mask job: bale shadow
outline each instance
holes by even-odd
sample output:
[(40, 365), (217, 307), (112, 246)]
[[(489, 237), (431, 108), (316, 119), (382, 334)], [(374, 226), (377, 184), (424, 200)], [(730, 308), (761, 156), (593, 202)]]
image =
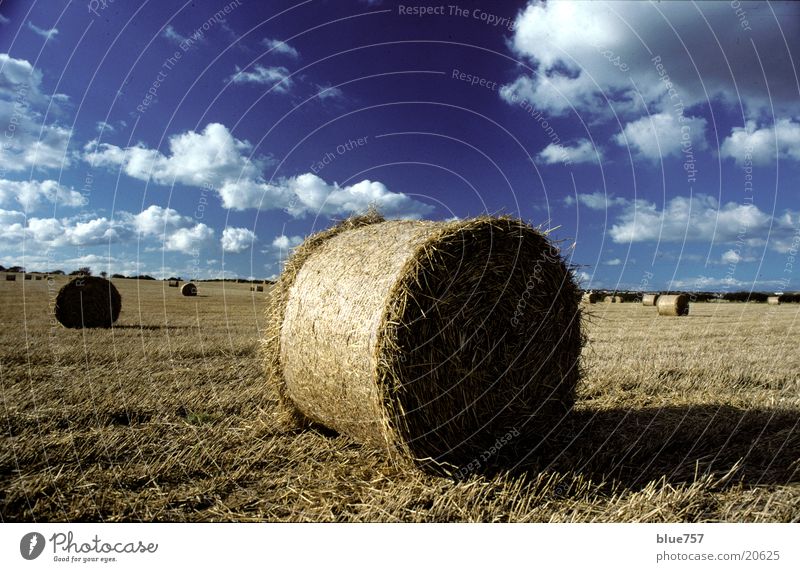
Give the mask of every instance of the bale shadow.
[(520, 476), (537, 474), (542, 471), (573, 472), (597, 481), (614, 480), (630, 488), (641, 488), (651, 481), (660, 480), (673, 484), (691, 483), (703, 475), (730, 476), (720, 487), (741, 483), (748, 485), (774, 485), (800, 482), (800, 410), (785, 408), (742, 409), (725, 405), (699, 405), (662, 407), (573, 410), (554, 428), (546, 441), (521, 437), (507, 445), (477, 471), (487, 475), (505, 472)]
[(113, 325), (113, 329), (126, 329), (149, 330), (170, 330), (189, 329), (193, 326), (169, 325), (138, 325), (134, 324), (124, 325), (117, 325)]

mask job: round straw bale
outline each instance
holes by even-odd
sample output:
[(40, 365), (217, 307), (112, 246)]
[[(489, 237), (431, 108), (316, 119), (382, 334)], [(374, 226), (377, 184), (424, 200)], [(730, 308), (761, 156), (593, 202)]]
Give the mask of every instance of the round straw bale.
[(183, 296), (197, 296), (197, 288), (194, 283), (188, 282), (181, 287), (180, 291)]
[(16, 281), (16, 275), (14, 274), (6, 274), (6, 281)]
[(621, 296), (614, 296), (613, 302), (616, 303), (622, 303), (624, 302), (624, 298)]
[(767, 299), (767, 303), (770, 305), (778, 305), (782, 302), (781, 301), (779, 296), (769, 296)]
[(119, 316), (121, 309), (121, 297), (116, 287), (109, 281), (101, 277), (85, 276), (78, 276), (63, 286), (56, 297), (55, 306), (55, 317), (64, 326), (68, 328), (107, 328), (112, 326)]
[(689, 296), (686, 294), (679, 294), (675, 295), (660, 295), (656, 301), (656, 305), (659, 315), (666, 316), (684, 316), (689, 314)]
[(270, 382), (276, 385), (294, 420), (322, 425), (388, 451), (393, 458), (416, 459), (419, 464), (468, 462), (509, 434), (541, 437), (548, 432), (573, 404), (582, 342), (578, 290), (571, 272), (546, 235), (515, 219), (484, 217), (458, 222), (384, 221), (378, 216), (356, 218), (309, 238), (294, 252), (273, 291), (267, 311), (271, 326), (264, 341)]
[(582, 297), (582, 302), (589, 304), (597, 303), (601, 299), (600, 294), (593, 292), (585, 292)]
[(659, 294), (644, 294), (642, 298), (642, 306), (655, 306), (657, 301), (659, 297)]
[(615, 296), (608, 295), (604, 297), (603, 300), (606, 303), (616, 303), (617, 301), (616, 296)]

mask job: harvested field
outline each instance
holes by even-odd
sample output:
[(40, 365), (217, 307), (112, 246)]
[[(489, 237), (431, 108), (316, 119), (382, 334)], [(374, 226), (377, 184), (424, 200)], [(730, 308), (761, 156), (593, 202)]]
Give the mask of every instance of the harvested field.
[[(210, 521), (800, 521), (800, 358), (795, 341), (800, 333), (800, 305), (693, 304), (688, 317), (668, 321), (636, 303), (592, 306), (585, 329), (588, 336), (577, 406), (544, 443), (518, 442), (513, 435), (454, 480), (394, 466), (380, 453), (320, 429), (282, 431), (273, 418), (278, 399), (268, 388), (258, 347), (265, 327), (263, 296), (255, 296), (246, 284), (201, 283), (198, 297), (176, 296), (166, 282), (113, 280), (125, 301), (119, 320), (109, 330), (70, 330), (52, 323), (52, 301), (64, 280), (0, 284), (0, 317), (4, 325), (0, 347), (2, 395), (0, 465), (0, 515), (4, 521)], [(532, 453), (519, 467), (503, 466), (505, 447)]]

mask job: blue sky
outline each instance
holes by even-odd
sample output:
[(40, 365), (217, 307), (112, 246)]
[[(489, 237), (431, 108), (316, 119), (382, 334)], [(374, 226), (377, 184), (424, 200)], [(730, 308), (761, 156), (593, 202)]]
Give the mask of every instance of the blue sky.
[(800, 212), (796, 182), (800, 173), (800, 6), (790, 3), (465, 2), (458, 4), (375, 1), (256, 2), (252, 0), (176, 2), (5, 2), (0, 7), (0, 264), (24, 264), (30, 271), (91, 265), (95, 271), (191, 277), (273, 277), (290, 248), (306, 235), (373, 203), (390, 216), (442, 219), (506, 212), (552, 229), (586, 288), (789, 291), (800, 289)]

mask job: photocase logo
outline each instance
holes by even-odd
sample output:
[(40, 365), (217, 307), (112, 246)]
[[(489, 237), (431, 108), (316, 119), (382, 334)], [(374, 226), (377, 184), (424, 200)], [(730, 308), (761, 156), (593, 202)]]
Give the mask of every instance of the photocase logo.
[(23, 558), (27, 560), (33, 560), (40, 556), (45, 547), (45, 538), (41, 533), (35, 532), (30, 532), (23, 536), (20, 542), (20, 552)]

